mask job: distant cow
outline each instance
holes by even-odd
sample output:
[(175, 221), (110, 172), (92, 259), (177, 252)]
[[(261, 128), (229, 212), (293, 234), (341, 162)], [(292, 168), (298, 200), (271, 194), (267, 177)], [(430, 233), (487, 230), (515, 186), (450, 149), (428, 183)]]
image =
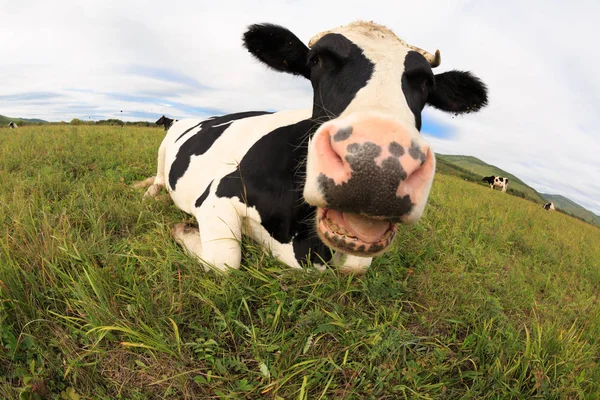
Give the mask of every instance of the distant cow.
[(485, 177), (481, 180), (487, 182), (490, 186), (491, 189), (494, 189), (496, 187), (502, 188), (502, 192), (506, 192), (508, 187), (508, 178), (501, 177), (497, 176), (488, 176), (490, 177)]
[(14, 129), (18, 128), (17, 124), (13, 122), (11, 122), (8, 124), (9, 128)]
[(543, 208), (548, 211), (554, 211), (555, 209), (555, 207), (553, 203), (552, 202), (548, 202), (543, 205)]
[(404, 42), (387, 28), (370, 22), (357, 22), (315, 35), (306, 47), (290, 30), (271, 24), (252, 25), (244, 36), (244, 46), (259, 60), (276, 70), (304, 77), (311, 81), (314, 98), (307, 109), (277, 112), (252, 111), (200, 119), (185, 119), (172, 124), (159, 149), (157, 175), (145, 196), (154, 197), (165, 186), (176, 206), (196, 218), (199, 227), (177, 224), (170, 230), (176, 242), (207, 268), (213, 266), (222, 271), (239, 268), (241, 260), (240, 236), (245, 235), (261, 244), (283, 263), (296, 269), (306, 262), (321, 268), (328, 262), (346, 272), (364, 272), (373, 257), (388, 250), (397, 231), (397, 223), (413, 223), (420, 219), (426, 205), (435, 170), (435, 155), (420, 134), (422, 111), (426, 104), (453, 114), (476, 111), (487, 104), (486, 86), (471, 73), (454, 70), (438, 74), (431, 70), (440, 64), (439, 52), (432, 54)]
[(155, 124), (159, 126), (164, 126), (164, 130), (166, 131), (171, 127), (173, 123), (178, 121), (167, 117), (163, 115), (163, 116), (156, 121)]

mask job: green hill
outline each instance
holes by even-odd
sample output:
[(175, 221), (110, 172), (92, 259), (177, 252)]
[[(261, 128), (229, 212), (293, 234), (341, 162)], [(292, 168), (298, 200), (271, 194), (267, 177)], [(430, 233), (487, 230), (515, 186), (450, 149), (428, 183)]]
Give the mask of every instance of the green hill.
[(595, 225), (600, 226), (600, 216), (597, 215), (569, 199), (561, 195), (553, 194), (545, 194), (541, 193), (539, 194), (549, 202), (553, 202), (557, 209), (566, 213), (577, 217), (590, 223)]
[(9, 124), (10, 122), (14, 122), (18, 125), (29, 124), (35, 123), (36, 124), (43, 123), (47, 123), (47, 121), (39, 119), (16, 118), (9, 117), (1, 115), (0, 116), (0, 126), (4, 126)]
[(447, 169), (453, 169), (459, 171), (463, 171), (472, 174), (472, 179), (479, 181), (485, 176), (496, 175), (509, 178), (509, 192), (536, 202), (544, 203), (545, 199), (534, 189), (515, 176), (499, 168), (489, 164), (473, 156), (451, 155), (436, 154), (436, 158), (441, 161), (442, 167), (442, 172), (444, 172), (444, 166)]

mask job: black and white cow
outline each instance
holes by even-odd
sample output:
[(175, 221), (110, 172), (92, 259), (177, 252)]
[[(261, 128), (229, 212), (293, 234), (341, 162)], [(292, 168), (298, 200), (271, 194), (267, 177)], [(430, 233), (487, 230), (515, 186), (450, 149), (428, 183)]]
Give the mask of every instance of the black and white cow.
[(506, 192), (508, 188), (508, 178), (501, 177), (497, 176), (488, 176), (490, 177), (485, 177), (481, 180), (487, 182), (492, 190), (496, 187), (501, 188), (502, 192)]
[(205, 266), (223, 271), (241, 266), (240, 238), (245, 234), (260, 243), (282, 262), (297, 269), (308, 260), (321, 269), (326, 262), (345, 272), (364, 272), (374, 256), (387, 251), (397, 230), (396, 223), (413, 223), (419, 219), (426, 205), (435, 170), (434, 153), (420, 135), (421, 113), (426, 104), (454, 114), (480, 110), (487, 102), (486, 86), (469, 72), (456, 71), (434, 74), (431, 69), (440, 63), (439, 51), (432, 55), (401, 40), (388, 28), (369, 22), (356, 22), (315, 35), (306, 47), (290, 30), (271, 24), (252, 25), (244, 35), (244, 45), (251, 54), (275, 70), (305, 77), (311, 82), (314, 93), (313, 105), (308, 109), (277, 112), (251, 111), (203, 119), (184, 119), (173, 124), (159, 148), (157, 176), (144, 196), (154, 197), (165, 185), (176, 206), (196, 218), (199, 228), (178, 224), (170, 230), (176, 242)]
[(11, 122), (8, 124), (9, 128), (14, 129), (18, 128), (17, 124), (13, 122)]
[(550, 211), (554, 211), (555, 209), (555, 207), (553, 203), (552, 202), (548, 202), (543, 205), (544, 210)]
[(170, 127), (171, 127), (173, 123), (178, 121), (167, 117), (163, 115), (154, 123), (159, 126), (163, 126), (166, 132)]

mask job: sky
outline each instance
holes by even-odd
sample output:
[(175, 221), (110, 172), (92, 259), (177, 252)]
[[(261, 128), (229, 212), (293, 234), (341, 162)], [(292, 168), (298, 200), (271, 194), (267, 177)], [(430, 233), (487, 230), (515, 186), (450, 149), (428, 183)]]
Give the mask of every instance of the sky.
[(146, 1), (0, 0), (1, 20), (0, 31), (0, 114), (13, 117), (36, 118), (52, 121), (113, 119), (154, 121), (164, 114), (175, 118), (198, 117), (248, 110), (280, 110), (312, 107), (312, 90), (308, 80), (271, 71), (254, 60), (242, 47), (240, 38), (248, 25), (261, 22), (277, 23), (291, 29), (305, 44), (314, 34), (357, 20), (371, 20), (387, 26), (407, 42), (432, 52), (439, 48), (443, 59), (435, 74), (454, 69), (471, 70), (489, 86), (489, 106), (479, 113), (455, 117), (426, 107), (422, 132), (437, 153), (475, 156), (513, 174), (542, 193), (562, 194), (600, 215), (600, 75), (596, 70), (600, 62), (599, 29), (595, 19), (600, 13), (600, 2), (583, 0), (572, 2), (551, 0), (461, 1), (314, 1), (310, 0), (210, 1)]

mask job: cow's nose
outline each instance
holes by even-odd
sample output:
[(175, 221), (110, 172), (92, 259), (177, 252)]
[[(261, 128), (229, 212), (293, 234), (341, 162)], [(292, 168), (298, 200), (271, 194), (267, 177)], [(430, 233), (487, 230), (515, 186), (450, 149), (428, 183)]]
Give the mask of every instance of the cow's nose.
[(413, 210), (413, 206), (417, 205), (426, 200), (434, 170), (434, 159), (428, 145), (421, 140), (418, 135), (411, 132), (395, 121), (374, 119), (361, 121), (346, 125), (335, 123), (324, 125), (314, 137), (315, 162), (311, 164), (317, 168), (319, 189), (326, 204), (340, 210), (381, 217), (402, 219)]
[(410, 140), (409, 136), (389, 137), (381, 133), (375, 133), (371, 135), (359, 134), (352, 138), (354, 128), (349, 126), (338, 129), (334, 125), (317, 137), (315, 145), (321, 164), (322, 172), (338, 184), (346, 182), (351, 178), (353, 173), (371, 173), (370, 168), (378, 167), (388, 173), (395, 175), (402, 181), (406, 180), (423, 166), (429, 154), (429, 146), (425, 143), (419, 143), (414, 140)]

